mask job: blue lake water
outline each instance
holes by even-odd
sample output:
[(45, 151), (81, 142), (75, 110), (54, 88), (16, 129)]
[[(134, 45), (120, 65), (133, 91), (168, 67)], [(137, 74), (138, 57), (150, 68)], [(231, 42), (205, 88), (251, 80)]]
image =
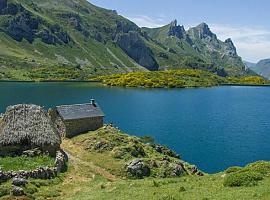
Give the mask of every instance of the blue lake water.
[(106, 115), (106, 123), (112, 122), (127, 133), (140, 136), (145, 135), (149, 135), (154, 137), (156, 142), (166, 145), (174, 150), (181, 155), (182, 159), (197, 165), (202, 170), (211, 173), (217, 172), (225, 169), (230, 166), (237, 165), (244, 166), (242, 165), (259, 160), (270, 160), (270, 87), (220, 87), (196, 89), (134, 89), (114, 88), (104, 87), (100, 85), (91, 83), (12, 83), (0, 82), (0, 112), (4, 112), (6, 106), (19, 103), (33, 103), (41, 105), (47, 108), (63, 104), (84, 103), (90, 101), (91, 98), (95, 98), (101, 106)]

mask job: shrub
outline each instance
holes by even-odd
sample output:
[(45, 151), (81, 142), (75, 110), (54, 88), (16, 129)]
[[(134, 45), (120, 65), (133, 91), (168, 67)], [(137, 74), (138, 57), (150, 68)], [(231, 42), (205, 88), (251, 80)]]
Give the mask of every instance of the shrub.
[(9, 195), (10, 190), (10, 186), (6, 185), (0, 185), (0, 197), (2, 197), (8, 195)]
[(226, 171), (225, 169), (225, 173), (229, 174), (232, 173), (240, 171), (242, 168), (238, 166), (232, 166), (234, 167), (229, 167)]
[(243, 186), (247, 187), (249, 186), (253, 186), (257, 185), (258, 181), (262, 180), (263, 178), (263, 176), (259, 173), (251, 171), (246, 171), (242, 172), (238, 172), (229, 174), (225, 177), (223, 185), (226, 187), (239, 187)]
[(244, 170), (247, 171), (253, 171), (261, 174), (264, 175), (270, 174), (270, 162), (263, 161), (259, 161), (254, 163), (253, 163), (246, 166)]

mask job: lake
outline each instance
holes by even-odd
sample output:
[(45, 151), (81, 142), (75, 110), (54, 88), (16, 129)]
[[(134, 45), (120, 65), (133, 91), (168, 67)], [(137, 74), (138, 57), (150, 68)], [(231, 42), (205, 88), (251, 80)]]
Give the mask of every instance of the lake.
[(148, 135), (154, 137), (156, 142), (167, 146), (179, 153), (184, 160), (197, 165), (201, 170), (211, 173), (217, 172), (225, 169), (230, 166), (238, 165), (242, 166), (248, 163), (260, 160), (270, 160), (270, 87), (236, 87), (232, 86), (196, 89), (135, 89), (113, 88), (106, 87), (93, 83), (30, 83), (0, 82), (0, 112), (4, 112), (6, 106), (21, 103), (34, 103), (49, 108), (57, 105), (89, 102), (91, 98), (95, 98), (102, 108), (106, 115), (106, 123), (111, 122), (127, 133), (139, 136)]

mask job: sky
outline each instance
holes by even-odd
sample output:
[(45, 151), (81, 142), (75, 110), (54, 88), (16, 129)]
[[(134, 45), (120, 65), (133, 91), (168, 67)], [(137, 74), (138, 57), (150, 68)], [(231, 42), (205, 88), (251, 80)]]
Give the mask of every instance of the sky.
[(195, 26), (202, 22), (206, 22), (214, 33), (216, 33), (219, 39), (224, 40), (228, 38), (232, 38), (240, 56), (245, 60), (252, 62), (256, 62), (261, 59), (270, 58), (270, 11), (269, 13), (270, 4), (270, 0), (88, 0), (92, 3), (101, 7), (116, 10), (121, 15), (129, 19), (134, 22), (139, 26), (154, 27), (158, 27), (167, 24), (177, 18), (179, 25), (184, 25), (187, 30), (190, 27)]

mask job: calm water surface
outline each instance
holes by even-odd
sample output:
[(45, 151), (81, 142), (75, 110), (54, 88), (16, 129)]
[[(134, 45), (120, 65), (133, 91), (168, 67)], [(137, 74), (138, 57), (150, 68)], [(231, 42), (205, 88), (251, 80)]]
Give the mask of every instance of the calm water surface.
[(33, 103), (45, 106), (47, 108), (63, 104), (83, 103), (88, 102), (91, 98), (95, 98), (102, 107), (106, 115), (106, 122), (112, 122), (123, 130), (134, 135), (150, 135), (154, 137), (156, 142), (166, 145), (179, 153), (184, 160), (196, 164), (201, 169), (210, 173), (217, 172), (233, 165), (242, 165), (259, 160), (270, 160), (270, 87), (219, 87), (203, 89), (154, 89), (150, 90), (142, 89), (134, 89), (110, 88), (91, 83), (10, 83), (0, 82), (0, 112), (4, 112), (6, 106), (19, 103)]

